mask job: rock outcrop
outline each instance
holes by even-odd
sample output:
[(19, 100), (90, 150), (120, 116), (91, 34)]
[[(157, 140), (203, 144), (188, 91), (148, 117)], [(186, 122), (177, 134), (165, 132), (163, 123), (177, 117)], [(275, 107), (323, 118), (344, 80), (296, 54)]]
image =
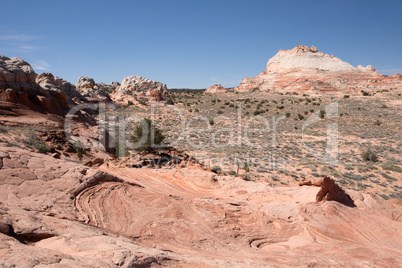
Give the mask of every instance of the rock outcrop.
[(353, 192), (355, 207), (345, 206), (337, 202), (314, 202), (319, 187), (270, 187), (263, 183), (245, 181), (237, 177), (222, 176), (200, 169), (142, 169), (113, 166), (117, 162), (111, 161), (102, 165), (100, 170), (0, 143), (0, 267), (33, 267), (37, 266), (72, 267), (151, 267), (156, 266), (179, 267), (221, 267), (299, 266), (308, 267), (328, 263), (328, 248), (331, 254), (331, 261), (327, 267), (357, 267), (365, 263), (375, 266), (401, 266), (402, 207), (378, 196)]
[(28, 63), (19, 58), (9, 58), (4, 56), (0, 56), (0, 110), (1, 114), (14, 115), (19, 115), (21, 109), (29, 109), (44, 113), (65, 114), (69, 109), (69, 98), (63, 90), (53, 84), (54, 80), (54, 77), (49, 75), (44, 75), (39, 78), (40, 86), (36, 81), (37, 75)]
[(106, 87), (102, 87), (102, 85), (98, 84), (96, 84), (94, 80), (89, 77), (85, 77), (81, 76), (78, 80), (75, 86), (76, 86), (77, 90), (90, 102), (110, 102), (111, 100), (110, 96), (109, 95), (107, 91), (106, 93)]
[(341, 187), (336, 184), (334, 180), (328, 177), (324, 177), (321, 183), (321, 187), (320, 190), (317, 194), (316, 199), (317, 202), (324, 201), (336, 201), (345, 205), (351, 206), (355, 206), (353, 201), (350, 197)]
[(150, 80), (146, 78), (139, 76), (129, 76), (124, 78), (121, 84), (121, 86), (117, 87), (116, 91), (118, 98), (124, 99), (124, 95), (134, 95), (140, 97), (146, 97), (158, 101), (167, 99), (169, 96), (166, 85), (156, 81)]
[(255, 90), (270, 91), (278, 91), (282, 92), (287, 91), (330, 91), (353, 92), (359, 92), (362, 90), (387, 89), (391, 87), (402, 87), (402, 80), (397, 77), (393, 78), (386, 78), (381, 74), (376, 71), (374, 67), (370, 65), (366, 67), (359, 66), (355, 67), (344, 61), (336, 57), (319, 52), (315, 46), (310, 47), (306, 46), (297, 46), (290, 50), (281, 50), (273, 57), (268, 61), (266, 70), (262, 73), (253, 78), (244, 78), (241, 84), (235, 90), (245, 92)]
[(204, 93), (207, 94), (217, 94), (229, 92), (227, 91), (229, 90), (223, 87), (219, 84), (220, 85), (216, 84), (214, 85), (209, 87)]
[(81, 100), (85, 100), (81, 94), (77, 91), (75, 86), (61, 78), (57, 77), (56, 77), (51, 73), (40, 73), (36, 78), (36, 83), (40, 85), (42, 88), (55, 90), (55, 87), (59, 89), (63, 92), (71, 99), (76, 98)]

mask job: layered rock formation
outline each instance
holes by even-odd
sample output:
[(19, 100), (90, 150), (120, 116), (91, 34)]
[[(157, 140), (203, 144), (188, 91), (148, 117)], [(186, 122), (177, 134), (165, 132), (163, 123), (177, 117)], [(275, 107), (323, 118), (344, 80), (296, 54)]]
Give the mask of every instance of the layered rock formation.
[(67, 95), (70, 99), (77, 98), (81, 100), (85, 100), (81, 94), (77, 91), (75, 86), (61, 78), (57, 77), (56, 77), (51, 73), (40, 73), (36, 78), (36, 83), (40, 85), (43, 88), (49, 89), (54, 88), (58, 88)]
[(217, 94), (229, 92), (227, 91), (229, 90), (223, 87), (219, 84), (220, 85), (216, 84), (214, 85), (209, 87), (204, 93), (207, 94)]
[(366, 264), (370, 266), (398, 267), (402, 265), (402, 207), (373, 194), (363, 194), (353, 191), (347, 192), (356, 206), (346, 206), (328, 198), (323, 202), (315, 202), (319, 187), (269, 187), (264, 183), (249, 182), (236, 177), (222, 176), (198, 168), (166, 169), (150, 169), (120, 168), (112, 163), (101, 165), (103, 171), (10, 146), (0, 143), (0, 267), (33, 267), (37, 265), (45, 265), (59, 267), (151, 267), (155, 265), (179, 267), (226, 267), (299, 266), (356, 267)]
[(281, 50), (272, 58), (268, 61), (266, 70), (262, 73), (253, 78), (244, 78), (241, 84), (235, 89), (238, 91), (266, 90), (279, 91), (330, 91), (357, 92), (363, 90), (386, 89), (393, 87), (402, 87), (402, 81), (398, 76), (386, 78), (375, 70), (373, 66), (362, 67), (362, 66), (355, 67), (345, 62), (338, 58), (319, 52), (315, 46), (310, 47), (304, 46), (297, 46), (290, 50)]
[(134, 95), (140, 97), (146, 97), (158, 101), (167, 99), (169, 95), (168, 93), (166, 84), (163, 84), (159, 82), (155, 81), (139, 76), (129, 76), (124, 78), (121, 84), (121, 86), (117, 87), (116, 92), (116, 97), (122, 99), (127, 95)]
[[(69, 97), (64, 90), (57, 85), (54, 79), (53, 75), (46, 74), (39, 77), (38, 79), (39, 85), (36, 80), (37, 75), (28, 63), (19, 58), (9, 58), (4, 56), (0, 56), (0, 110), (1, 114), (12, 115), (19, 115), (21, 109), (30, 109), (44, 113), (65, 114), (69, 109)], [(74, 95), (72, 88), (70, 93)], [(64, 83), (59, 81), (62, 85)]]
[(109, 95), (107, 91), (106, 93), (106, 88), (99, 84), (96, 84), (94, 80), (89, 77), (85, 77), (81, 76), (78, 80), (75, 86), (76, 86), (77, 90), (90, 102), (110, 102), (111, 100), (110, 96)]

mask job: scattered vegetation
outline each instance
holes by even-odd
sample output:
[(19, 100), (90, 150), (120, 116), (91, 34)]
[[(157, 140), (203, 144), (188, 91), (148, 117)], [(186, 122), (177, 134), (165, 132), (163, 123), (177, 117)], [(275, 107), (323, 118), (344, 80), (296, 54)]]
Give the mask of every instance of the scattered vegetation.
[(400, 173), (402, 173), (402, 169), (401, 167), (390, 162), (386, 162), (386, 163), (381, 164), (381, 167), (385, 170), (392, 171)]
[(130, 141), (136, 145), (138, 146), (134, 150), (140, 151), (151, 150), (153, 145), (160, 145), (164, 139), (166, 137), (161, 133), (163, 132), (159, 129), (155, 127), (150, 119), (146, 118), (139, 124), (138, 124), (134, 130), (134, 134), (131, 136)]

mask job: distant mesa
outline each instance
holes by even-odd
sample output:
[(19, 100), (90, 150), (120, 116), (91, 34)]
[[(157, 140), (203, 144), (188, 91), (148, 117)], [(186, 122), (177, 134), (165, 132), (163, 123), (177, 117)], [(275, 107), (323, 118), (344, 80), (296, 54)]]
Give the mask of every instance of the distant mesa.
[(224, 93), (228, 92), (228, 89), (221, 86), (221, 84), (216, 84), (214, 85), (209, 87), (204, 93), (207, 94), (217, 94)]
[(251, 78), (244, 78), (239, 86), (234, 89), (241, 92), (246, 92), (255, 90), (268, 91), (299, 91), (303, 92), (308, 91), (327, 91), (358, 92), (362, 90), (379, 89), (393, 87), (402, 87), (402, 81), (399, 76), (385, 79), (383, 75), (377, 72), (373, 66), (369, 65), (366, 67), (361, 66), (355, 67), (348, 63), (336, 57), (321, 52), (314, 46), (310, 47), (302, 45), (289, 50), (281, 50), (273, 57), (268, 61), (266, 70), (255, 77)]
[(131, 95), (139, 97), (144, 97), (148, 98), (152, 100), (159, 101), (167, 99), (169, 96), (166, 84), (148, 79), (141, 76), (128, 76), (122, 80), (121, 86), (117, 87), (116, 92), (116, 96), (121, 99), (128, 95)]

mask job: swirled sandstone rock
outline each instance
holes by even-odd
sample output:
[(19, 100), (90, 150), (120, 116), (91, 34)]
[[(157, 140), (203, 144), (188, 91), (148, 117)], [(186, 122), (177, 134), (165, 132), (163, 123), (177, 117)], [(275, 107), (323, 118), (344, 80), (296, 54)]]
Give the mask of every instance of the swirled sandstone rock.
[(244, 78), (242, 82), (236, 89), (238, 91), (244, 91), (261, 90), (266, 91), (270, 90), (275, 91), (330, 91), (353, 92), (359, 92), (362, 90), (388, 89), (391, 87), (402, 87), (402, 80), (397, 77), (389, 78), (385, 79), (383, 75), (377, 72), (373, 66), (369, 65), (366, 67), (359, 66), (355, 67), (344, 61), (336, 57), (318, 51), (315, 46), (310, 47), (302, 45), (289, 50), (281, 50), (273, 57), (268, 61), (266, 70), (260, 74), (253, 78)]
[(371, 266), (401, 266), (402, 207), (396, 203), (387, 201), (374, 194), (365, 194), (353, 191), (347, 192), (356, 206), (347, 206), (335, 201), (315, 202), (319, 187), (270, 187), (263, 183), (245, 181), (237, 177), (223, 176), (195, 167), (164, 169), (140, 169), (115, 166), (114, 161), (102, 165), (100, 170), (0, 143), (0, 266), (13, 267), (33, 267), (39, 265), (59, 267), (143, 267), (162, 266), (209, 267), (318, 266), (324, 262), (329, 267), (358, 267), (365, 263)]

